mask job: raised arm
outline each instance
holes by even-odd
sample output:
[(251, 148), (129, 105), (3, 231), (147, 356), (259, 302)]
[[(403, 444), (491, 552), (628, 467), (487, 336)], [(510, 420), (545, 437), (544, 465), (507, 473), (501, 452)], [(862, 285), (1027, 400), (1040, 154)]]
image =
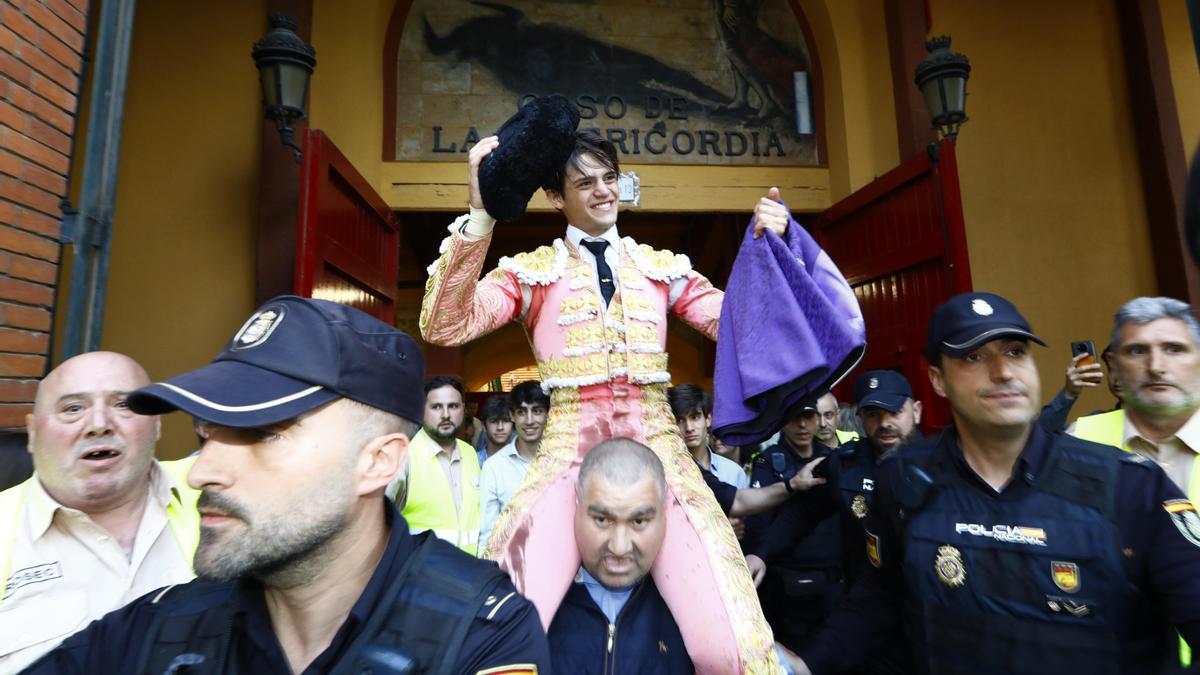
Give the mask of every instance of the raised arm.
[[(672, 280), (670, 292), (670, 311), (683, 321), (712, 340), (716, 340), (724, 294), (720, 289), (716, 289), (707, 278), (691, 269), (685, 276)], [(766, 195), (756, 202), (754, 211), (755, 223), (755, 238), (762, 236), (763, 231), (769, 230), (782, 237), (786, 231), (790, 216), (786, 207), (781, 203), (779, 189), (772, 186)]]
[(469, 172), (468, 179), (471, 213), (460, 217), (450, 227), (450, 234), (442, 243), (439, 257), (430, 267), (419, 321), (421, 336), (429, 343), (442, 346), (457, 346), (489, 333), (520, 316), (524, 302), (520, 283), (514, 274), (498, 269), (479, 280), (495, 221), (484, 211), (478, 185), (478, 170), (480, 161), (498, 146), (498, 141), (494, 136), (480, 140), (468, 155)]

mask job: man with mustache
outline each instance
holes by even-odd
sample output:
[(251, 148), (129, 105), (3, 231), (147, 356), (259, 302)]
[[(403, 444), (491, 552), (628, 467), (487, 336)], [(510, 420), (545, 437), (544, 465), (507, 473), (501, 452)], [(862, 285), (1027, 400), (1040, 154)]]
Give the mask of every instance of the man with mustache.
[(649, 573), (667, 535), (668, 519), (663, 507), (666, 496), (665, 474), (659, 458), (647, 447), (629, 438), (616, 438), (597, 445), (584, 457), (576, 487), (577, 501), (574, 519), (575, 537), (582, 566), (553, 619), (548, 634), (555, 673), (691, 673), (695, 672), (677, 625)]
[(1052, 673), (1142, 674), (1170, 672), (1177, 664), (1172, 626), (1194, 643), (1200, 635), (1200, 514), (1157, 465), (1136, 454), (1050, 432), (1036, 422), (1041, 383), (1028, 344), (1043, 344), (1013, 304), (996, 294), (976, 292), (957, 295), (936, 309), (928, 327), (929, 378), (937, 394), (949, 400), (954, 424), (937, 436), (899, 450), (879, 466), (873, 509), (866, 521), (866, 545), (870, 567), (816, 637), (791, 664), (801, 673), (839, 673), (857, 665), (879, 640), (902, 622), (915, 672), (947, 674)]
[[(1200, 472), (1195, 469), (1196, 452), (1200, 452), (1200, 417), (1195, 414), (1200, 405), (1200, 327), (1190, 306), (1182, 301), (1165, 297), (1140, 297), (1126, 303), (1115, 313), (1111, 345), (1105, 352), (1111, 380), (1123, 405), (1112, 411), (1079, 418), (1070, 432), (1077, 437), (1121, 448), (1152, 459), (1191, 500), (1200, 499)], [(1193, 661), (1190, 647), (1181, 641), (1181, 667), (1189, 667)]]
[(1200, 471), (1194, 470), (1196, 454), (1200, 451), (1200, 418), (1195, 414), (1200, 405), (1200, 326), (1189, 305), (1176, 299), (1163, 297), (1141, 297), (1130, 301), (1119, 309), (1114, 318), (1111, 352), (1107, 360), (1115, 380), (1121, 387), (1122, 409), (1080, 418), (1073, 429), (1074, 436), (1126, 449), (1145, 456), (1159, 464), (1176, 485), (1193, 499), (1200, 498)]
[(393, 327), (350, 307), (322, 300), (283, 296), (268, 301), (243, 325), (211, 365), (135, 391), (128, 399), (132, 411), (156, 415), (178, 408), (194, 416), (202, 443), (187, 481), (203, 492), (199, 502), (201, 541), (195, 557), (197, 581), (156, 591), (89, 626), (32, 667), (31, 673), (189, 673), (503, 673), (529, 675), (550, 667), (547, 646), (536, 612), (494, 564), (475, 559), (429, 533), (414, 535), (384, 491), (403, 463), (426, 403), (421, 393), (424, 361), (414, 341)]
[(38, 386), (33, 413), (27, 417), (28, 444), (35, 470), (31, 479), (0, 494), (0, 635), (0, 672), (17, 672), (96, 619), (155, 588), (192, 579), (191, 559), (200, 535), (194, 506), (198, 493), (188, 487), (184, 479), (192, 461), (158, 462), (153, 458), (160, 427), (158, 417), (137, 415), (128, 410), (128, 394), (150, 382), (144, 368), (127, 356), (110, 352), (94, 352), (72, 357), (50, 372)]
[(550, 406), (549, 396), (543, 391), (539, 381), (530, 380), (518, 383), (508, 395), (510, 420), (516, 431), (511, 441), (483, 466), (480, 487), (480, 508), (481, 516), (480, 537), (481, 547), (486, 544), (496, 518), (523, 481), (540, 447)]
[(459, 380), (446, 376), (433, 376), (425, 385), (425, 404), (422, 430), (412, 438), (407, 463), (386, 491), (396, 502), (414, 534), (429, 531), (473, 556), (477, 554), (480, 527), (479, 496), (481, 470), (474, 447), (457, 437), (464, 422), (464, 388)]

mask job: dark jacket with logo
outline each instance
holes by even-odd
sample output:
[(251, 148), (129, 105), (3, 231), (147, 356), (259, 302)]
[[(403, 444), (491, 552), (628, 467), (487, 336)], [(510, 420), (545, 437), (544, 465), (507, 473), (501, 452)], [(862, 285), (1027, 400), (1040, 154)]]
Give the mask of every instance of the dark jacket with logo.
[(568, 673), (574, 675), (618, 675), (622, 674), (655, 675), (681, 675), (694, 673), (694, 668), (685, 648), (678, 626), (650, 576), (645, 576), (611, 625), (581, 582), (572, 584), (556, 614), (548, 632), (551, 658), (555, 673)]
[(1200, 515), (1158, 467), (1140, 456), (1046, 431), (1036, 423), (1007, 483), (998, 491), (982, 480), (968, 465), (953, 428), (885, 460), (879, 467), (873, 511), (867, 522), (867, 537), (875, 553), (872, 568), (852, 588), (845, 606), (829, 617), (825, 629), (799, 653), (815, 674), (841, 672), (858, 662), (861, 647), (877, 639), (881, 630), (903, 623), (918, 672), (961, 675), (1046, 675), (1069, 672), (1130, 675), (1169, 672), (1178, 655), (1171, 624), (1195, 645), (1200, 638)]

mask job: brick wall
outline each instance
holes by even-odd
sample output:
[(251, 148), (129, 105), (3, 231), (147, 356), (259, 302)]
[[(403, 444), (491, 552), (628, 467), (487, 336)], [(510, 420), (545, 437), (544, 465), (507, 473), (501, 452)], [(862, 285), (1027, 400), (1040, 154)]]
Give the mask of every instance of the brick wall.
[(51, 312), (55, 294), (59, 259), (60, 201), (66, 194), (73, 128), (85, 39), (87, 0), (0, 0), (0, 428), (22, 426), (36, 390), (36, 379), (45, 373), (50, 345)]

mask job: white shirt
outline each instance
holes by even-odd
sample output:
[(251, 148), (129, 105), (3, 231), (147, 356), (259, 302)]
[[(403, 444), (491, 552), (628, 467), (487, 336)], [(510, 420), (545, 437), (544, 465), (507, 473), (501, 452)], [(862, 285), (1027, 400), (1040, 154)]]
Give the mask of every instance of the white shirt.
[[(609, 244), (604, 251), (604, 257), (611, 270), (614, 287), (619, 287), (620, 246), (621, 241), (615, 224), (598, 237), (588, 235), (583, 231), (573, 225), (568, 225), (566, 232), (567, 241), (579, 251), (580, 258), (595, 270), (597, 260), (591, 250), (582, 245), (584, 241), (605, 241)], [(600, 288), (599, 275), (594, 276), (593, 289), (600, 295)]]
[(711, 472), (720, 481), (740, 489), (749, 488), (749, 478), (744, 469), (735, 462), (713, 452), (709, 448), (709, 457)]
[(13, 545), (11, 566), (0, 609), (0, 673), (16, 673), (98, 618), (156, 589), (194, 579), (190, 556), (186, 555), (168, 526), (166, 508), (177, 488), (167, 474), (154, 461), (146, 505), (129, 555), (113, 536), (84, 513), (57, 503), (37, 480), (13, 490), (24, 490)]
[(1158, 443), (1149, 440), (1137, 428), (1127, 411), (1124, 417), (1124, 445), (1133, 451), (1147, 457), (1157, 463), (1178, 487), (1187, 495), (1196, 454), (1200, 449), (1200, 411), (1196, 411), (1175, 435)]
[[(622, 249), (621, 239), (615, 224), (598, 237), (591, 237), (575, 226), (568, 224), (566, 235), (567, 241), (579, 251), (580, 258), (594, 268), (595, 256), (579, 243), (585, 239), (592, 240), (602, 239), (610, 242), (604, 253), (612, 272), (614, 285), (618, 285), (618, 278)], [(456, 228), (457, 221), (449, 226), (449, 232), (458, 234), (468, 241), (478, 241), (492, 232), (496, 222), (484, 209), (471, 208), (466, 222)], [(668, 308), (672, 307), (682, 294), (690, 280), (687, 275), (673, 279), (670, 283), (668, 298)], [(530, 304), (532, 293), (528, 285), (521, 283), (520, 287), (522, 298), (522, 309), (519, 317), (523, 318)], [(599, 278), (594, 281), (594, 289), (599, 293)]]
[(486, 543), (498, 515), (520, 486), (531, 466), (531, 462), (523, 457), (517, 452), (514, 440), (495, 453), (483, 466), (480, 481), (480, 539), (481, 545)]

